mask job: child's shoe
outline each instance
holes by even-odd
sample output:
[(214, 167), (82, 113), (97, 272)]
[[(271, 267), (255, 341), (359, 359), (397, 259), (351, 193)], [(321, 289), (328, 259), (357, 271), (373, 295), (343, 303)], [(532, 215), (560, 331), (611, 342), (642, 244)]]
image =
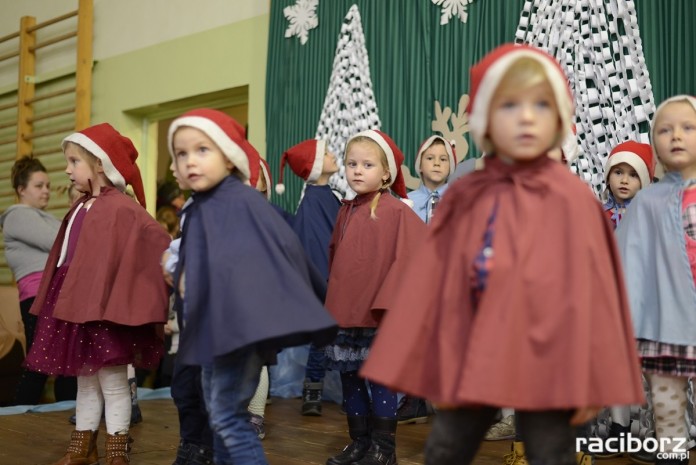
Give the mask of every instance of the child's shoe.
[(485, 435), (484, 440), (490, 441), (505, 440), (513, 439), (515, 436), (515, 428), (514, 415), (509, 415), (504, 418), (497, 423), (492, 426)]
[(260, 440), (264, 439), (266, 435), (264, 423), (264, 417), (256, 414), (251, 414), (250, 422)]
[(428, 418), (428, 412), (426, 403), (424, 399), (408, 396), (404, 396), (397, 411), (397, 420), (399, 425), (408, 424), (419, 424), (426, 423)]
[(524, 454), (524, 445), (522, 441), (513, 441), (511, 445), (511, 453), (505, 455), (503, 465), (529, 465)]
[(323, 385), (323, 381), (316, 382), (312, 382), (308, 379), (305, 379), (303, 386), (303, 391), (302, 396), (303, 402), (301, 412), (302, 416), (322, 416), (322, 405), (321, 405)]
[(644, 450), (641, 450), (637, 452), (630, 452), (628, 455), (629, 460), (633, 463), (640, 465), (653, 465), (656, 461), (656, 452), (648, 452)]
[(576, 464), (579, 465), (594, 465), (594, 458), (591, 454), (584, 452), (581, 451), (576, 453)]

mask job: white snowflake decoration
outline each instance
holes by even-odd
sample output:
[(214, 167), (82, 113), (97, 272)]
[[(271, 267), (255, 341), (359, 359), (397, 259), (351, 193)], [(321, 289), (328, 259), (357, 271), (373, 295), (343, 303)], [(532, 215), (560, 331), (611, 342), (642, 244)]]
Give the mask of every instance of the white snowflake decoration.
[(318, 26), (318, 19), (316, 15), (316, 10), (319, 0), (297, 0), (296, 4), (283, 9), (284, 16), (290, 23), (285, 33), (285, 37), (288, 38), (295, 36), (299, 37), (301, 44), (304, 45), (308, 40), (308, 31)]
[(332, 176), (329, 183), (331, 187), (348, 196), (352, 194), (347, 184), (342, 158), (347, 140), (356, 133), (369, 129), (379, 129), (381, 125), (370, 76), (369, 59), (365, 43), (360, 14), (357, 5), (353, 5), (346, 16), (342, 25), (337, 46), (328, 89), (319, 121), (315, 138), (326, 140), (329, 150), (338, 157), (339, 172)]
[(451, 18), (457, 16), (464, 23), (466, 23), (468, 19), (468, 15), (467, 8), (468, 4), (473, 3), (474, 0), (431, 0), (434, 5), (442, 6), (442, 13), (440, 23), (440, 25), (444, 25), (448, 24)]
[(596, 195), (600, 196), (605, 190), (604, 163), (613, 146), (629, 139), (648, 143), (648, 122), (655, 108), (650, 78), (645, 62), (635, 8), (633, 0), (526, 0), (516, 34), (516, 41), (540, 47), (555, 57), (568, 76), (576, 107), (575, 118), (579, 154), (570, 168), (592, 187)]

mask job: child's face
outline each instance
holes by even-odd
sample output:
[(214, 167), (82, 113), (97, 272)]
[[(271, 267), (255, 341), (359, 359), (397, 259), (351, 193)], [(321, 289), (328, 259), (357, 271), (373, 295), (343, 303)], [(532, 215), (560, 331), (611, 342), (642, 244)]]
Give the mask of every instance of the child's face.
[(376, 144), (369, 142), (355, 142), (350, 145), (349, 150), (346, 155), (345, 163), (347, 180), (349, 185), (358, 195), (377, 191), (382, 187), (389, 177), (389, 174), (383, 165), (381, 153)]
[(183, 180), (177, 170), (175, 160), (172, 160), (172, 161), (169, 167), (180, 189), (185, 190), (190, 190), (190, 186)]
[(670, 170), (677, 171), (691, 178), (692, 172), (696, 171), (696, 111), (688, 102), (673, 102), (666, 105), (660, 112), (655, 124), (653, 135), (658, 157)]
[(443, 144), (433, 144), (424, 151), (421, 157), (420, 170), (421, 176), (424, 182), (432, 185), (439, 186), (445, 183), (450, 173), (450, 165), (449, 156)]
[(216, 186), (231, 173), (234, 166), (218, 147), (206, 134), (199, 130), (191, 127), (182, 127), (176, 131), (173, 140), (173, 150), (176, 162), (176, 171), (179, 175), (194, 191), (201, 192), (208, 191)]
[(545, 155), (551, 148), (558, 135), (560, 120), (553, 90), (547, 80), (523, 90), (515, 88), (498, 88), (491, 102), (489, 128), (488, 134), (494, 147), (496, 155), (504, 160), (514, 162), (522, 162), (535, 159), (541, 155)]
[(42, 210), (47, 207), (50, 197), (50, 181), (47, 173), (40, 171), (34, 171), (30, 176), (26, 186), (18, 186), (18, 193), (21, 203)]
[(256, 185), (255, 188), (258, 192), (262, 193), (264, 197), (266, 197), (268, 188), (267, 182), (264, 173), (263, 169), (260, 169), (259, 174), (258, 180)]
[(632, 166), (626, 163), (619, 163), (611, 168), (608, 178), (609, 187), (613, 195), (616, 200), (625, 201), (632, 199), (641, 188), (641, 182), (638, 174)]
[[(65, 171), (74, 187), (79, 192), (92, 192), (93, 189), (98, 187), (99, 172), (101, 168), (101, 163), (94, 163), (87, 159), (88, 155), (84, 154), (76, 145), (69, 143), (65, 146), (64, 155), (67, 165)], [(90, 187), (90, 180), (92, 185)]]
[(332, 174), (336, 173), (339, 169), (336, 158), (334, 154), (327, 151), (324, 155), (322, 170), (322, 174)]

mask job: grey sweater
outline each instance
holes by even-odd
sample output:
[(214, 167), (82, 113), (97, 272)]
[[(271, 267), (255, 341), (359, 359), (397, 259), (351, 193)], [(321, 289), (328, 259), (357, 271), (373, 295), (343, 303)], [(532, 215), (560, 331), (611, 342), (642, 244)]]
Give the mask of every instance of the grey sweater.
[(52, 215), (42, 210), (25, 205), (18, 204), (9, 207), (0, 217), (0, 228), (2, 228), (5, 246), (5, 257), (17, 281), (34, 272), (43, 271), (51, 248), (56, 238), (61, 222)]

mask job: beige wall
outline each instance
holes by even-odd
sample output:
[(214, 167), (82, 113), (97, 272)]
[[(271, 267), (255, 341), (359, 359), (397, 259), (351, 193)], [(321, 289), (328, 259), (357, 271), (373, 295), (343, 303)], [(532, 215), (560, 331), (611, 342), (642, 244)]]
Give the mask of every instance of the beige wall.
[[(265, 154), (265, 79), (268, 27), (268, 0), (94, 0), (94, 60), (92, 91), (92, 123), (107, 121), (133, 140), (140, 153), (139, 163), (144, 181), (150, 211), (155, 203), (158, 157), (158, 121), (176, 116), (177, 102), (185, 102), (188, 107), (202, 101), (208, 106), (226, 107), (241, 104), (247, 105), (250, 140), (261, 154)], [(0, 0), (0, 37), (18, 30), (20, 16), (32, 15), (40, 22), (76, 9), (79, 0)], [(59, 46), (36, 71), (39, 82), (69, 74), (74, 68), (70, 61), (74, 55), (74, 48)], [(0, 62), (0, 98), (11, 98), (16, 88), (17, 74), (16, 63)], [(63, 154), (57, 153), (41, 157), (44, 162), (55, 170), (51, 175), (52, 184), (65, 183)], [(0, 163), (0, 169), (6, 176), (0, 176), (0, 191), (8, 190), (11, 159)], [(0, 254), (0, 283), (11, 284), (11, 276)], [(51, 211), (59, 217), (65, 212), (64, 198), (54, 196), (56, 207)], [(41, 143), (58, 147), (63, 133)], [(11, 197), (0, 198), (0, 212), (13, 202)], [(210, 95), (221, 95), (230, 97), (218, 101), (210, 100)], [(0, 45), (0, 56), (5, 52)], [(160, 110), (168, 107), (169, 113)]]

